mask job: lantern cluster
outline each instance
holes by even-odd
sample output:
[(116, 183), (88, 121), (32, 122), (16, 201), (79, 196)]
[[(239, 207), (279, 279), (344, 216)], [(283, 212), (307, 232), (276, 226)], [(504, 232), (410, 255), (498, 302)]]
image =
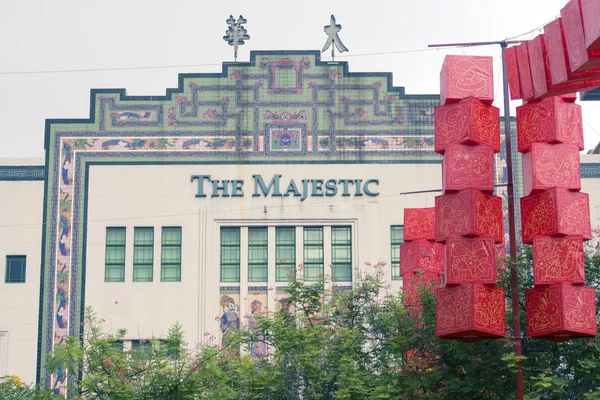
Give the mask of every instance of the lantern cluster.
[(585, 286), (583, 242), (591, 238), (591, 231), (588, 195), (580, 192), (580, 176), (579, 151), (583, 149), (583, 132), (580, 106), (571, 102), (570, 98), (554, 96), (531, 102), (517, 108), (518, 150), (523, 153), (523, 172), (525, 197), (521, 198), (522, 232), (522, 242), (533, 245), (534, 288), (526, 291), (526, 328), (528, 336), (557, 341), (569, 340), (573, 338), (596, 335), (595, 293), (593, 288)]
[(435, 151), (443, 155), (442, 168), (443, 194), (435, 198), (435, 242), (445, 245), (445, 287), (436, 290), (436, 336), (466, 341), (505, 336), (505, 306), (504, 291), (496, 286), (496, 244), (503, 243), (503, 218), (501, 198), (493, 195), (494, 187), (494, 154), (500, 151), (499, 109), (490, 104), (494, 101), (492, 57), (446, 56), (441, 73), (441, 105), (435, 109)]
[(565, 94), (569, 95), (574, 92), (590, 90), (600, 85), (600, 6), (597, 0), (570, 0), (560, 12), (561, 17), (547, 24), (544, 28), (544, 33), (520, 45), (506, 49), (506, 57), (511, 99), (521, 99), (528, 101)]
[(412, 307), (420, 307), (419, 291), (425, 288), (432, 288), (432, 285), (440, 284), (444, 266), (444, 244), (435, 243), (435, 208), (404, 208), (404, 229), (403, 238), (404, 242), (400, 246), (400, 274), (403, 278), (403, 290), (405, 294), (404, 301), (405, 305)]

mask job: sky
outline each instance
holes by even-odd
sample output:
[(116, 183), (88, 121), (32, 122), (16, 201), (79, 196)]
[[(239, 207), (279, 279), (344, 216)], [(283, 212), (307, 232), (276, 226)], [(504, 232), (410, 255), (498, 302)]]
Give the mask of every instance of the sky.
[[(238, 52), (238, 61), (248, 61), (252, 50), (321, 50), (327, 37), (323, 30), (332, 13), (343, 27), (339, 35), (349, 51), (335, 58), (340, 61), (347, 61), (351, 72), (392, 72), (395, 86), (404, 86), (407, 94), (439, 94), (439, 71), (446, 54), (486, 55), (494, 57), (496, 106), (503, 108), (499, 46), (441, 49), (428, 49), (428, 44), (497, 41), (521, 35), (518, 39), (530, 39), (543, 32), (536, 30), (557, 16), (567, 0), (421, 0), (409, 1), (307, 0), (292, 2), (281, 0), (266, 1), (146, 0), (51, 0), (0, 1), (0, 55), (0, 157), (43, 157), (44, 120), (52, 118), (89, 118), (90, 89), (95, 88), (125, 88), (130, 95), (164, 95), (166, 88), (176, 87), (178, 73), (221, 72), (221, 63), (234, 60), (232, 48), (223, 40), (229, 15), (243, 15), (248, 21), (245, 25), (251, 38)], [(582, 102), (586, 150), (592, 148), (600, 141), (600, 102)], [(512, 101), (512, 116), (521, 101)], [(329, 50), (322, 59), (329, 60)]]

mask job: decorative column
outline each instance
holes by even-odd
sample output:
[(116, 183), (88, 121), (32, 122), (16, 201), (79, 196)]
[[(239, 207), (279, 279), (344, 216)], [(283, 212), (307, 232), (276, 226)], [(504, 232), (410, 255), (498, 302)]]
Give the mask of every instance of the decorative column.
[(441, 282), (441, 276), (444, 266), (444, 244), (435, 243), (435, 208), (404, 208), (404, 228), (403, 237), (404, 243), (400, 244), (400, 274), (403, 278), (404, 304), (412, 308), (420, 308), (419, 291), (425, 288), (429, 288)]
[(579, 153), (583, 148), (583, 132), (580, 106), (572, 103), (575, 98), (564, 96), (553, 96), (517, 107), (518, 150), (523, 154), (524, 192), (526, 196), (521, 199), (522, 225), (522, 242), (533, 245), (533, 268), (534, 288), (526, 291), (526, 326), (527, 336), (554, 341), (565, 341), (579, 337), (596, 336), (595, 288), (585, 286), (583, 241), (591, 239), (591, 230), (588, 194), (581, 193)]
[(445, 287), (436, 290), (436, 333), (437, 337), (468, 341), (505, 336), (505, 300), (504, 291), (496, 286), (496, 244), (503, 243), (503, 219), (501, 198), (493, 195), (494, 189), (494, 153), (500, 152), (499, 109), (490, 105), (493, 101), (493, 66), (491, 57), (446, 56), (441, 72), (440, 105), (435, 111), (435, 151), (443, 155), (442, 168), (442, 195), (435, 198), (435, 242), (445, 244)]

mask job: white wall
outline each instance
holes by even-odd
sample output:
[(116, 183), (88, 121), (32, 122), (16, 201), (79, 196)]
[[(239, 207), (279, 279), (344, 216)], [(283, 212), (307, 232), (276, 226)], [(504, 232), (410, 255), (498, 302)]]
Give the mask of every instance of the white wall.
[[(38, 326), (40, 278), (40, 269), (43, 197), (44, 181), (0, 181), (0, 335), (4, 335), (0, 346), (0, 366), (0, 374), (17, 375), (27, 382), (34, 382), (36, 373), (37, 340)], [(5, 283), (6, 255), (26, 255), (26, 283)], [(38, 159), (2, 159), (0, 165), (39, 165), (43, 162)]]
[[(219, 328), (215, 318), (219, 313), (219, 234), (221, 226), (329, 225), (342, 223), (353, 226), (354, 265), (363, 268), (365, 262), (390, 261), (390, 225), (403, 224), (403, 207), (434, 206), (434, 194), (402, 195), (398, 193), (439, 188), (441, 177), (440, 164), (400, 164), (378, 165), (338, 164), (318, 165), (301, 164), (295, 165), (129, 166), (91, 166), (89, 191), (86, 281), (86, 305), (92, 306), (106, 321), (107, 329), (128, 328), (130, 338), (165, 335), (168, 327), (176, 320), (183, 324), (189, 343), (201, 342), (205, 331), (216, 334)], [(254, 197), (253, 174), (261, 174), (267, 183), (274, 174), (282, 174), (280, 191), (284, 191), (292, 177), (300, 187), (302, 179), (379, 179), (379, 196), (343, 197), (340, 192), (334, 197), (310, 197), (303, 201), (296, 197)], [(181, 226), (183, 234), (182, 279), (180, 283), (160, 282), (160, 230), (161, 226)], [(137, 226), (155, 226), (155, 242), (154, 283), (132, 282), (133, 246), (133, 228)], [(127, 230), (126, 278), (124, 283), (104, 282), (104, 266), (106, 226), (125, 226)], [(244, 179), (244, 198), (209, 197), (213, 188), (207, 181), (204, 185), (207, 198), (196, 198), (197, 183), (190, 180), (191, 175), (211, 175), (213, 179)], [(242, 273), (242, 298), (246, 290)], [(393, 284), (397, 289), (401, 283), (394, 280)], [(390, 279), (390, 266), (385, 269)]]

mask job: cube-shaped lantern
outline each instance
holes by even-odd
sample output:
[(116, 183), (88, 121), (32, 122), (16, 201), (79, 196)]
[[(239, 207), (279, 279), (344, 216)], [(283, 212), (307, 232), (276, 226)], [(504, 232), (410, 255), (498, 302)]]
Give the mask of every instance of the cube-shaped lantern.
[(584, 149), (581, 109), (579, 105), (568, 102), (561, 98), (556, 96), (543, 99), (538, 102), (523, 105), (517, 108), (517, 129), (518, 151), (524, 153), (528, 152), (532, 143), (554, 143), (577, 144), (580, 150)]
[(595, 49), (588, 50), (586, 47), (586, 42), (579, 4), (579, 0), (570, 0), (561, 11), (561, 16), (565, 42), (570, 66), (572, 72), (589, 71), (600, 67), (600, 51)]
[(495, 241), (493, 237), (477, 237), (473, 238), (451, 237), (446, 240), (446, 285), (452, 285), (473, 282), (491, 285), (495, 285), (497, 268), (496, 261), (496, 254)]
[(519, 75), (518, 68), (518, 63), (517, 58), (516, 47), (510, 47), (505, 50), (506, 65), (507, 71), (510, 94), (511, 100), (520, 99), (522, 98)]
[(467, 284), (436, 289), (436, 336), (443, 338), (451, 338), (461, 340), (470, 341), (487, 338), (504, 337), (506, 333), (505, 318), (505, 302), (504, 291), (499, 288), (492, 288), (478, 283), (465, 283)]
[(471, 146), (465, 145), (451, 145), (447, 147), (442, 163), (442, 189), (443, 193), (449, 193), (468, 188), (475, 188), (484, 192), (493, 193), (494, 189), (494, 150), (492, 146), (484, 145)]
[(440, 76), (440, 104), (443, 105), (453, 103), (470, 96), (475, 97), (487, 104), (492, 104), (494, 99), (493, 76), (493, 66), (492, 57), (447, 55), (444, 60)]
[(585, 45), (588, 50), (596, 50), (600, 49), (600, 3), (596, 0), (580, 0), (581, 12), (583, 19), (583, 24), (585, 39)]
[(418, 239), (435, 240), (435, 207), (431, 207), (427, 208), (404, 208), (404, 222), (403, 239), (405, 242)]
[(549, 236), (539, 236), (534, 238), (533, 243), (533, 261), (534, 285), (544, 285), (562, 282), (583, 285), (585, 281), (584, 262), (583, 238), (579, 236), (551, 237)]
[(497, 244), (502, 242), (503, 228), (502, 199), (497, 196), (486, 194), (476, 189), (465, 189), (453, 194), (444, 194), (435, 198), (436, 220), (436, 242), (445, 242), (449, 236), (463, 236), (467, 237), (482, 236), (493, 236)]
[(556, 341), (570, 340), (577, 337), (588, 337), (597, 335), (596, 319), (595, 292), (593, 287), (577, 286), (566, 283), (559, 283), (553, 285), (536, 287), (526, 291), (526, 326), (527, 336)]
[(579, 91), (590, 90), (600, 85), (600, 72), (596, 70), (578, 75), (585, 75), (585, 78), (572, 81), (568, 80), (560, 84), (553, 84), (548, 60), (549, 56), (546, 49), (544, 35), (538, 35), (537, 37), (527, 42), (534, 92), (535, 99), (565, 94), (572, 94)]
[(434, 111), (434, 148), (437, 153), (444, 154), (448, 146), (454, 144), (485, 144), (492, 145), (495, 152), (500, 152), (500, 133), (499, 108), (485, 104), (476, 98), (471, 96), (452, 104), (436, 107)]
[(586, 193), (576, 192), (557, 187), (521, 198), (522, 230), (522, 239), (524, 243), (531, 244), (536, 236), (564, 236), (569, 235), (582, 236), (587, 240), (591, 239), (591, 231), (589, 205), (589, 197)]
[(421, 304), (420, 297), (422, 292), (425, 290), (434, 291), (435, 287), (441, 284), (441, 277), (437, 274), (407, 274), (403, 279), (402, 285), (404, 297), (403, 299), (405, 305), (417, 306)]
[(524, 193), (527, 195), (533, 192), (537, 192), (557, 186), (576, 191), (581, 190), (579, 148), (577, 144), (556, 144), (534, 143), (530, 145), (530, 151), (523, 155), (522, 161), (523, 165), (523, 171)]
[(594, 70), (575, 73), (571, 71), (565, 42), (562, 24), (562, 19), (559, 18), (547, 24), (544, 28), (544, 43), (547, 56), (547, 70), (549, 71), (550, 81), (552, 85), (568, 84), (584, 80), (597, 79), (600, 75), (600, 71)]
[(421, 274), (441, 274), (444, 270), (444, 245), (422, 239), (418, 239), (400, 244), (400, 275), (405, 276), (416, 273)]
[(520, 45), (516, 46), (516, 52), (518, 68), (519, 79), (521, 91), (521, 96), (523, 100), (528, 100), (534, 97), (534, 92), (530, 66), (529, 61), (529, 56), (527, 46), (525, 42)]

